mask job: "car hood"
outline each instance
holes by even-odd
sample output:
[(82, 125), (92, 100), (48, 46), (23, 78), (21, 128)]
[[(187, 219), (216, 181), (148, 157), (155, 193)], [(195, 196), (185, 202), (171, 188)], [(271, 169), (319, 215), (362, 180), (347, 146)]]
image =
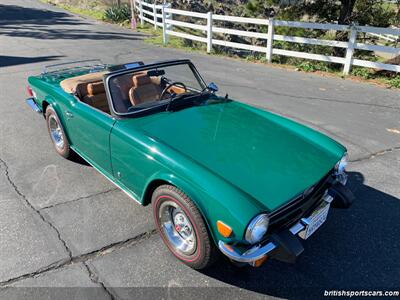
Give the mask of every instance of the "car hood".
[(263, 205), (266, 210), (272, 211), (317, 182), (331, 170), (345, 152), (345, 148), (326, 136), (306, 127), (282, 117), (235, 101), (229, 101), (223, 103), (192, 107), (175, 112), (166, 112), (143, 118), (140, 122), (141, 128), (151, 137), (158, 140), (200, 164), (249, 195)]

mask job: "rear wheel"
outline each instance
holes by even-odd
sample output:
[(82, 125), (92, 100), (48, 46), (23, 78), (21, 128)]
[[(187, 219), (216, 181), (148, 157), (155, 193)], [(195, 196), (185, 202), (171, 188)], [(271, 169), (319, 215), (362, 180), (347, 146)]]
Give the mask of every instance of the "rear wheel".
[(201, 214), (190, 198), (184, 193), (176, 187), (169, 185), (162, 185), (155, 190), (152, 196), (152, 203), (155, 222), (158, 230), (164, 242), (170, 251), (180, 260), (189, 266), (195, 269), (203, 269), (210, 266), (218, 258), (218, 252), (211, 238)]
[(47, 126), (50, 137), (57, 153), (65, 158), (69, 158), (71, 154), (71, 151), (68, 140), (65, 134), (64, 130), (55, 110), (49, 105), (47, 108), (45, 113)]

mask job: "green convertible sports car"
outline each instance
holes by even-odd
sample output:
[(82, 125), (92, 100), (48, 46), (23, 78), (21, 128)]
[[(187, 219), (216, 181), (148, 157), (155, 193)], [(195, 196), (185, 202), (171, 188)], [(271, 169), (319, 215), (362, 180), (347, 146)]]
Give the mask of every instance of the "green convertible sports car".
[(45, 117), (48, 130), (56, 151), (66, 159), (76, 153), (134, 200), (143, 205), (152, 204), (155, 224), (165, 244), (176, 257), (193, 268), (202, 269), (212, 264), (221, 252), (238, 265), (248, 264), (259, 267), (268, 257), (292, 263), (303, 250), (301, 239), (307, 239), (326, 221), (330, 208), (348, 208), (355, 198), (346, 186), (347, 176), (345, 170), (348, 154), (343, 146), (326, 136), (290, 120), (216, 94), (218, 88), (214, 83), (206, 84), (192, 63), (187, 59), (148, 64), (137, 62), (122, 65), (110, 65), (88, 61), (48, 66), (41, 75), (29, 77), (27, 104)]

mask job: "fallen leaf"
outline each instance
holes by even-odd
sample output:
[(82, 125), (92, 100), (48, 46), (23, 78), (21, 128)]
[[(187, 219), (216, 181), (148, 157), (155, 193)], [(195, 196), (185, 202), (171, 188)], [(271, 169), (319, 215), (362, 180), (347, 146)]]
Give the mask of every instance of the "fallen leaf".
[(393, 133), (400, 134), (400, 129), (392, 128), (386, 128), (387, 131)]

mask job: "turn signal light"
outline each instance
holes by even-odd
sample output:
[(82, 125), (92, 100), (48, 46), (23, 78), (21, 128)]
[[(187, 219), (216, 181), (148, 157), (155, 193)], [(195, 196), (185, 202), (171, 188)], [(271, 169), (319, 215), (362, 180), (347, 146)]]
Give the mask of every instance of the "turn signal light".
[(217, 221), (217, 227), (218, 231), (222, 236), (227, 238), (228, 237), (231, 235), (232, 231), (232, 229), (227, 225), (221, 221)]
[(255, 267), (259, 267), (267, 260), (268, 256), (265, 256), (261, 258), (255, 261), (254, 261), (252, 265)]

